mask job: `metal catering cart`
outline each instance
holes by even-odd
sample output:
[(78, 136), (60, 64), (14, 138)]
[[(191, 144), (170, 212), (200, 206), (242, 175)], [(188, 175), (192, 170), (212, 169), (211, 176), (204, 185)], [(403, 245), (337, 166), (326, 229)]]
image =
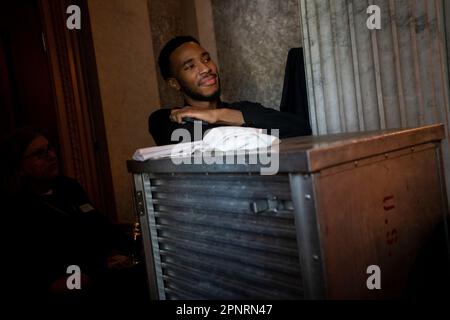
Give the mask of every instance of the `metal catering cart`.
[[(416, 128), (293, 138), (283, 140), (279, 147), (279, 171), (273, 175), (260, 175), (262, 164), (176, 164), (169, 158), (142, 162), (128, 161), (128, 170), (133, 175), (136, 210), (140, 219), (151, 299), (362, 299), (403, 297), (418, 273), (416, 266), (433, 235), (442, 233), (440, 245), (448, 247), (448, 211), (440, 143), (444, 136), (444, 128), (441, 124)], [(376, 270), (379, 274), (380, 288), (370, 287)]]

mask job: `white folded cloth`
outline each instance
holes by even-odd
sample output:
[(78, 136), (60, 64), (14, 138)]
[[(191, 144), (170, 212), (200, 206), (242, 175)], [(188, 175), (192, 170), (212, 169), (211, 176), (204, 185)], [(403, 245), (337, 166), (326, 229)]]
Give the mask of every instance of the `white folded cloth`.
[(145, 161), (149, 159), (155, 159), (169, 157), (175, 154), (178, 156), (188, 156), (195, 152), (202, 143), (202, 141), (193, 141), (195, 142), (178, 143), (178, 144), (158, 146), (145, 148), (140, 149), (136, 150), (133, 156), (133, 160), (141, 161)]
[(207, 151), (219, 151), (223, 152), (238, 151), (261, 149), (266, 149), (273, 145), (279, 144), (280, 140), (274, 136), (265, 134), (262, 129), (245, 127), (227, 126), (223, 126), (208, 130), (203, 139), (200, 141), (182, 143), (138, 149), (133, 155), (133, 159), (139, 161), (145, 161), (149, 159), (156, 159), (170, 157), (184, 157), (192, 155), (196, 151), (204, 152)]
[(279, 139), (275, 136), (264, 134), (262, 129), (245, 127), (228, 126), (214, 128), (207, 132), (203, 139), (204, 144), (203, 149), (206, 150), (216, 150), (224, 152), (239, 150), (251, 150), (261, 148), (266, 148), (279, 143)]

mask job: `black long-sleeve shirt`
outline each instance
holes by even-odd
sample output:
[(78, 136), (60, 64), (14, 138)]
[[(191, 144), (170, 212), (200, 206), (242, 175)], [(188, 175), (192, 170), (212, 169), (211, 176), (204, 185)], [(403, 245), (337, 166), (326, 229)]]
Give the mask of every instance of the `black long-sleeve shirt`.
[[(231, 103), (220, 102), (217, 108), (227, 108), (241, 111), (245, 122), (243, 126), (267, 129), (269, 134), (271, 129), (279, 129), (279, 139), (298, 136), (311, 135), (311, 128), (308, 120), (294, 114), (282, 112), (269, 108), (264, 107), (258, 103), (243, 101)], [(194, 135), (194, 125), (191, 121), (181, 124), (171, 121), (170, 118), (171, 109), (159, 109), (151, 114), (148, 120), (149, 131), (157, 145), (165, 145), (188, 141), (172, 141), (171, 137), (174, 130), (181, 128), (188, 130), (192, 138), (192, 141), (202, 139), (203, 135), (207, 130), (222, 125), (202, 123), (202, 135), (198, 137)]]

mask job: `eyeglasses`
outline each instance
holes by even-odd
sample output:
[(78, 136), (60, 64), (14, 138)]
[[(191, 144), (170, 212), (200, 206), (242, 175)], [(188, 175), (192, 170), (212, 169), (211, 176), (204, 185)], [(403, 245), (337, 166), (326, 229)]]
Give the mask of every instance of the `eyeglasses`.
[(50, 151), (55, 151), (54, 147), (50, 144), (47, 144), (47, 146), (37, 149), (28, 155), (26, 155), (25, 154), (24, 159), (32, 158), (30, 157), (35, 157), (41, 159), (47, 159)]

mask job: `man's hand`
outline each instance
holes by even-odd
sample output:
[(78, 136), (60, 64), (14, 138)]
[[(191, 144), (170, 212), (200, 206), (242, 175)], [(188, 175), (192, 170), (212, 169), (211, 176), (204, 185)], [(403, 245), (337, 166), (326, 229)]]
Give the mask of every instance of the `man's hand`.
[(202, 107), (197, 107), (190, 106), (179, 109), (173, 109), (171, 112), (170, 119), (175, 122), (179, 123), (183, 123), (183, 118), (188, 117), (193, 118), (207, 122), (212, 124), (217, 122), (218, 118), (217, 109), (206, 108)]
[(218, 124), (235, 125), (239, 126), (245, 123), (243, 116), (241, 111), (237, 110), (230, 109), (224, 108), (216, 109), (200, 107), (189, 106), (179, 109), (175, 109), (171, 111), (170, 119), (173, 121), (181, 124), (183, 122), (183, 118), (188, 117), (200, 120), (202, 120), (211, 124)]

